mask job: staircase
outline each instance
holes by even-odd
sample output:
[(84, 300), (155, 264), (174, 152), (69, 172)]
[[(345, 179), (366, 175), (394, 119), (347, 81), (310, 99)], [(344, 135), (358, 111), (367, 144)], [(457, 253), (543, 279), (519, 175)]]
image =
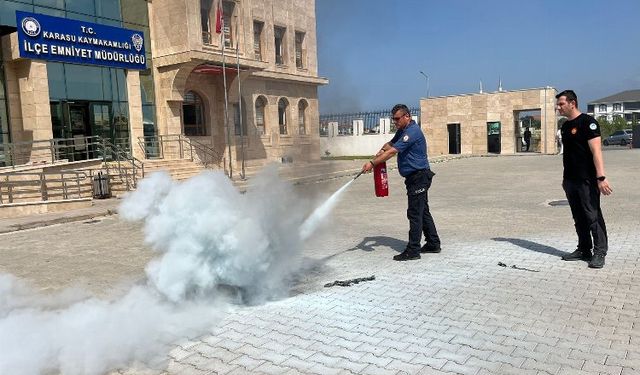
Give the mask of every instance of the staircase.
[(159, 160), (144, 160), (144, 171), (145, 177), (149, 176), (152, 173), (159, 171), (165, 171), (169, 173), (174, 180), (180, 181), (185, 180), (200, 173), (206, 169), (203, 165), (194, 161), (187, 159), (163, 159)]

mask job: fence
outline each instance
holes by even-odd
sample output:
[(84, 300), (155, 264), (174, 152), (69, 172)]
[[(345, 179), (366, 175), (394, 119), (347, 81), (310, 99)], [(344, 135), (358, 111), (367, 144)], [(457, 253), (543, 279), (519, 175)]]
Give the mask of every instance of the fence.
[[(321, 137), (358, 135), (373, 134), (381, 134), (384, 130), (384, 124), (390, 124), (389, 132), (395, 132), (395, 126), (390, 120), (391, 115), (389, 110), (380, 110), (376, 111), (321, 115), (319, 129)], [(418, 116), (420, 112), (419, 108), (410, 108), (413, 117), (418, 122), (420, 121)], [(333, 127), (335, 134), (331, 133)], [(359, 124), (354, 127), (354, 123)]]

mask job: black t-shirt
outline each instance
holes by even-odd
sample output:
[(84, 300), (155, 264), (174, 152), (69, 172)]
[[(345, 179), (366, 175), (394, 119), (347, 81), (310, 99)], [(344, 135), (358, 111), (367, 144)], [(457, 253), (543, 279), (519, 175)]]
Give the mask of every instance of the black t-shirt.
[(597, 177), (592, 153), (588, 143), (589, 140), (601, 136), (599, 123), (591, 116), (585, 114), (581, 114), (574, 119), (566, 121), (562, 126), (561, 131), (564, 150), (563, 152), (564, 178), (573, 180), (594, 179)]

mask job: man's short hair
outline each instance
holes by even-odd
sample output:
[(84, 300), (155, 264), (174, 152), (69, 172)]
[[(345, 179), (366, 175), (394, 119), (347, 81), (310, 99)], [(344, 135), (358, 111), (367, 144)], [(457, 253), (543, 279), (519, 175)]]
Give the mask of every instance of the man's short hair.
[(558, 99), (563, 96), (565, 96), (568, 102), (569, 101), (574, 101), (576, 105), (577, 108), (578, 104), (578, 101), (577, 96), (573, 90), (565, 90), (555, 96), (556, 99)]
[(394, 116), (399, 110), (401, 110), (406, 114), (410, 115), (410, 111), (408, 107), (406, 105), (402, 104), (397, 104), (392, 108), (391, 112)]

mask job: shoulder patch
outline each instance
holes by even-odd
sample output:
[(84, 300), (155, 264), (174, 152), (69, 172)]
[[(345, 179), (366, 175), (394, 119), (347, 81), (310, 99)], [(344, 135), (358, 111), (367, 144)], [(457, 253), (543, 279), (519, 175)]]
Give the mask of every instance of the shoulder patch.
[(596, 130), (597, 128), (597, 124), (593, 123), (591, 123), (589, 127), (591, 130)]
[(404, 135), (403, 140), (405, 142), (407, 142), (409, 139), (409, 135)]

